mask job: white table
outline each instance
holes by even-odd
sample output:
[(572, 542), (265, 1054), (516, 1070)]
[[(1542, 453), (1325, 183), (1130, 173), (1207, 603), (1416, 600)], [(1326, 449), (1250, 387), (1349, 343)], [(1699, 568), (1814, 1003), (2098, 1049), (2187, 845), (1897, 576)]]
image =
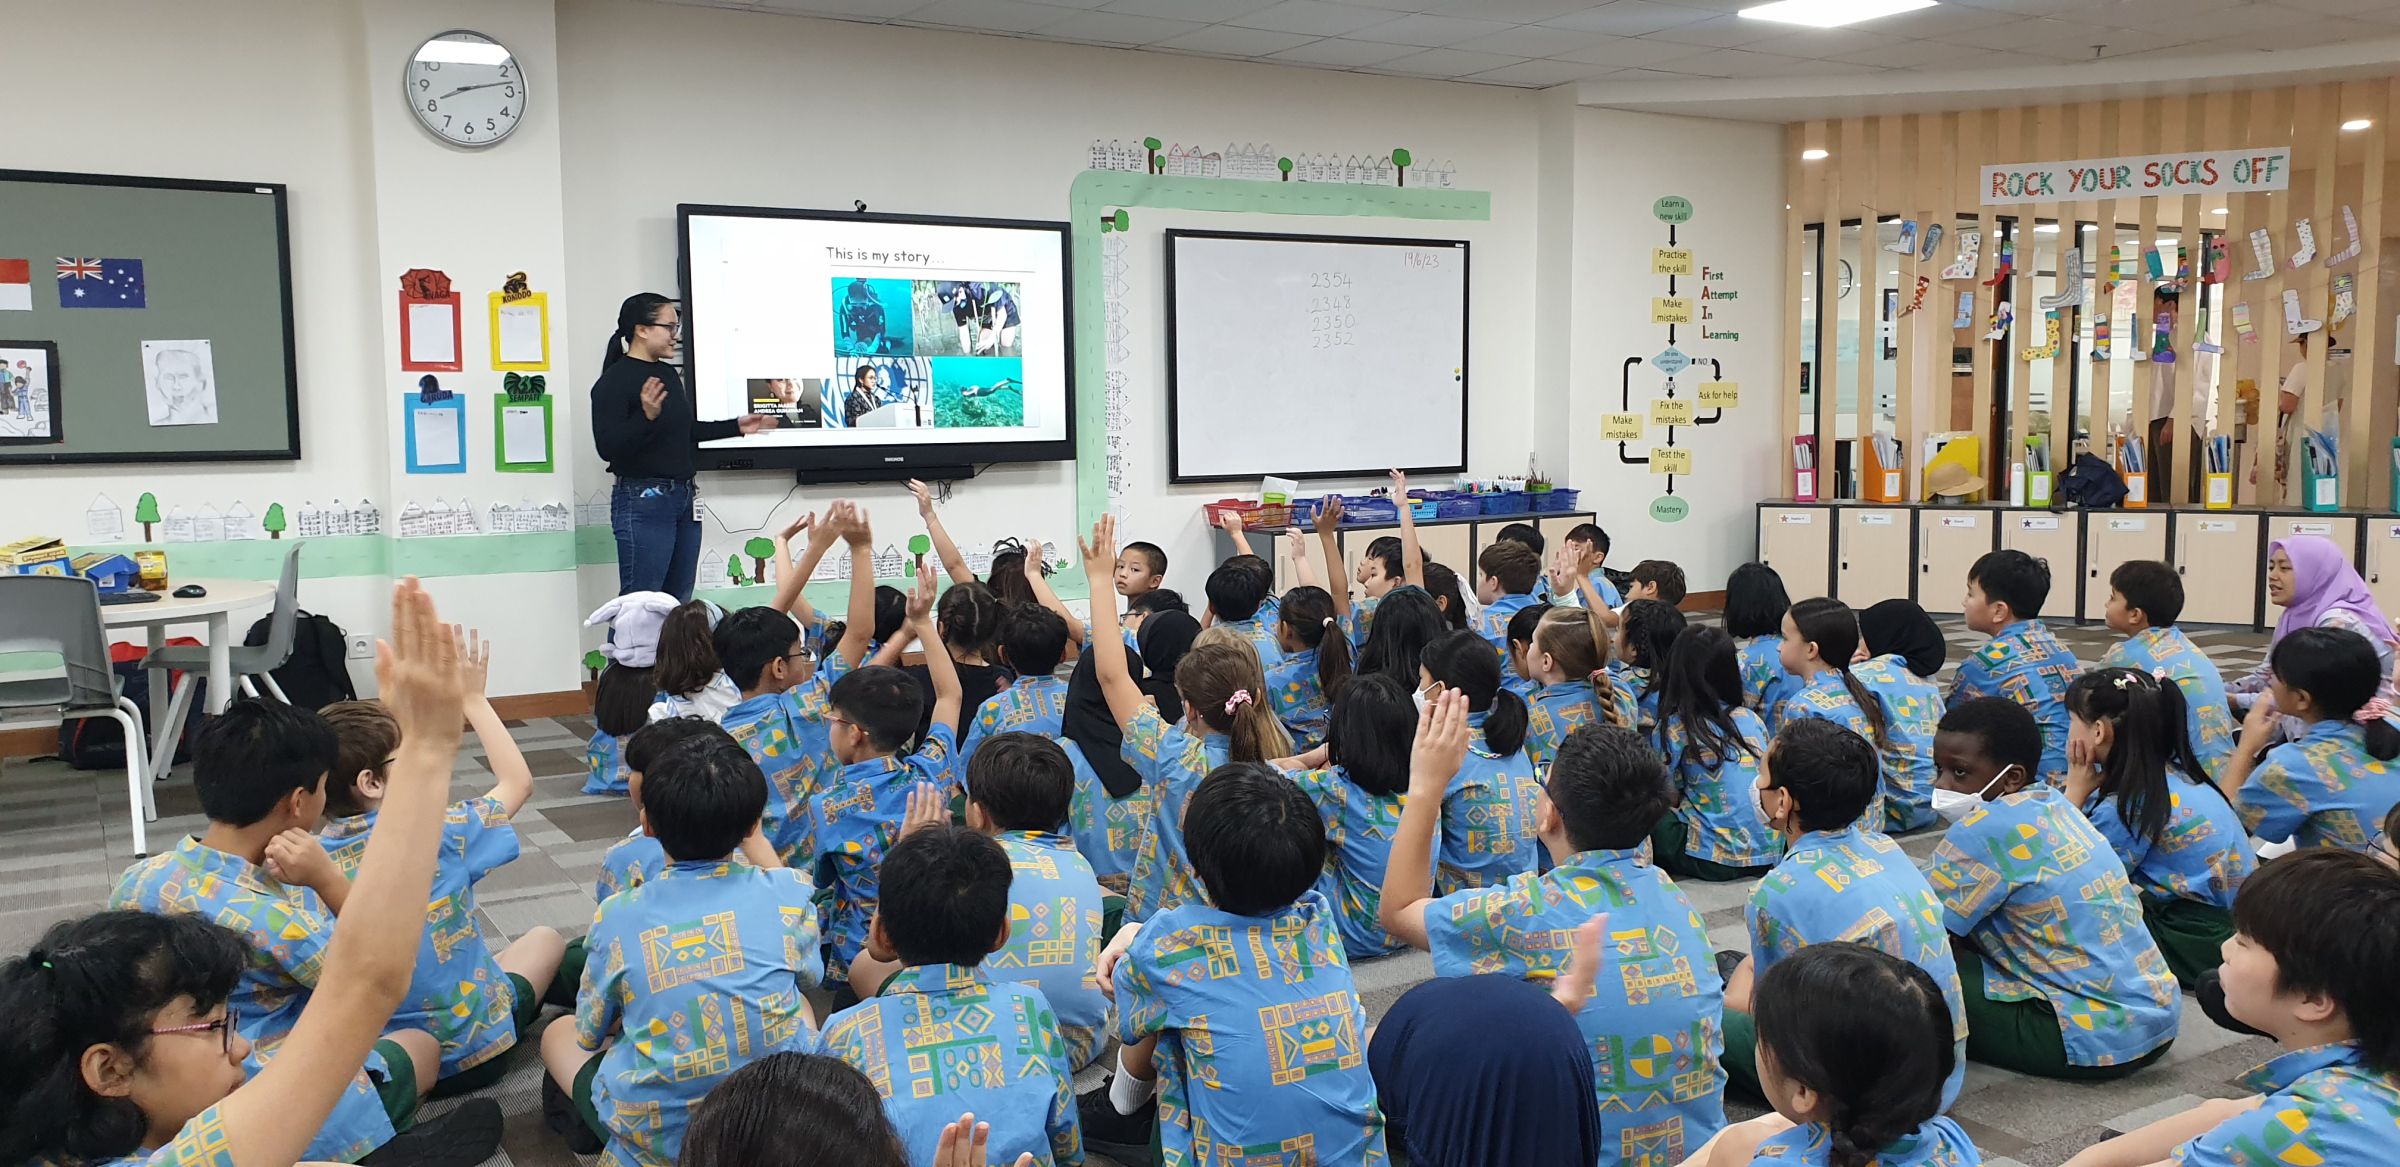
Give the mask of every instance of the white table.
[[(168, 625), (198, 623), (206, 625), (207, 669), (207, 712), (221, 713), (232, 698), (236, 680), (231, 674), (229, 654), (233, 644), (232, 613), (244, 609), (271, 605), (277, 586), (272, 580), (176, 579), (172, 587), (199, 584), (208, 594), (195, 598), (179, 598), (166, 591), (157, 602), (101, 606), (103, 626), (111, 630), (145, 628), (147, 647), (153, 652), (165, 647)], [(151, 779), (155, 783), (169, 772), (189, 703), (172, 701), (167, 669), (150, 669), (149, 710), (152, 734)]]

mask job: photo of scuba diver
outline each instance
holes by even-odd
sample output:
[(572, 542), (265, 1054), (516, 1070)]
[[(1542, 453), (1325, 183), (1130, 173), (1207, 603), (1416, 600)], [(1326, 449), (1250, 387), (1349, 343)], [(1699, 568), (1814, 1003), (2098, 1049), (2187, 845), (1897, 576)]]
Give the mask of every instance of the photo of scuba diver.
[(836, 356), (879, 356), (911, 354), (916, 329), (910, 307), (911, 281), (846, 277), (836, 277), (832, 285)]
[(1014, 357), (943, 357), (932, 359), (933, 424), (939, 428), (1020, 427), (1026, 424), (1021, 359)]
[(932, 355), (985, 356), (1021, 356), (1019, 284), (981, 281), (916, 281), (913, 313), (918, 353)]

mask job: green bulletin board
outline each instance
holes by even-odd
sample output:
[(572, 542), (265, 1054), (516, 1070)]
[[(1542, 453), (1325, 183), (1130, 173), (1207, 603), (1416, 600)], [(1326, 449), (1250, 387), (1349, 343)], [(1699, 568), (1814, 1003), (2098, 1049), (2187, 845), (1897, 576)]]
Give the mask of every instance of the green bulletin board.
[[(55, 343), (60, 406), (56, 442), (0, 445), (0, 464), (208, 461), (297, 459), (300, 449), (286, 190), (280, 185), (0, 170), (0, 261), (28, 260), (30, 308), (0, 307), (0, 340)], [(170, 374), (184, 393), (204, 382), (214, 409), (164, 414), (167, 419), (215, 418), (186, 424), (153, 424), (154, 399), (145, 382), (144, 342), (153, 342), (148, 371), (162, 386)], [(157, 341), (204, 341), (209, 361), (164, 357)]]

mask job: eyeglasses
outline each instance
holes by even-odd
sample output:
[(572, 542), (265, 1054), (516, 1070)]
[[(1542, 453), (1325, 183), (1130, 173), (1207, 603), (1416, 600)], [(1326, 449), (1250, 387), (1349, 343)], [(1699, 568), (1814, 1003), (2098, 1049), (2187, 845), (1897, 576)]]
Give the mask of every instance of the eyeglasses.
[(819, 653), (812, 647), (803, 646), (788, 654), (782, 659), (793, 660), (815, 661), (819, 659)]
[(153, 1035), (179, 1035), (198, 1034), (213, 1031), (218, 1033), (224, 1050), (229, 1054), (233, 1027), (229, 1015), (209, 1021), (179, 1026), (151, 1028), (148, 1032)]
[(683, 332), (683, 324), (679, 321), (673, 322), (648, 322), (639, 327), (659, 327), (669, 329), (673, 335), (680, 336)]

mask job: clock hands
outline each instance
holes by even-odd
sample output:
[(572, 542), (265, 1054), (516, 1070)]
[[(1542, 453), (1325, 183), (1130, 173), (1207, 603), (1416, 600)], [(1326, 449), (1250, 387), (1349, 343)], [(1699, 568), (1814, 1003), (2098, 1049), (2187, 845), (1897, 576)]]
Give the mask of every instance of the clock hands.
[(464, 86), (441, 95), (440, 100), (445, 100), (470, 91), (500, 86), (514, 83), (510, 81), (495, 81), (495, 82)]

